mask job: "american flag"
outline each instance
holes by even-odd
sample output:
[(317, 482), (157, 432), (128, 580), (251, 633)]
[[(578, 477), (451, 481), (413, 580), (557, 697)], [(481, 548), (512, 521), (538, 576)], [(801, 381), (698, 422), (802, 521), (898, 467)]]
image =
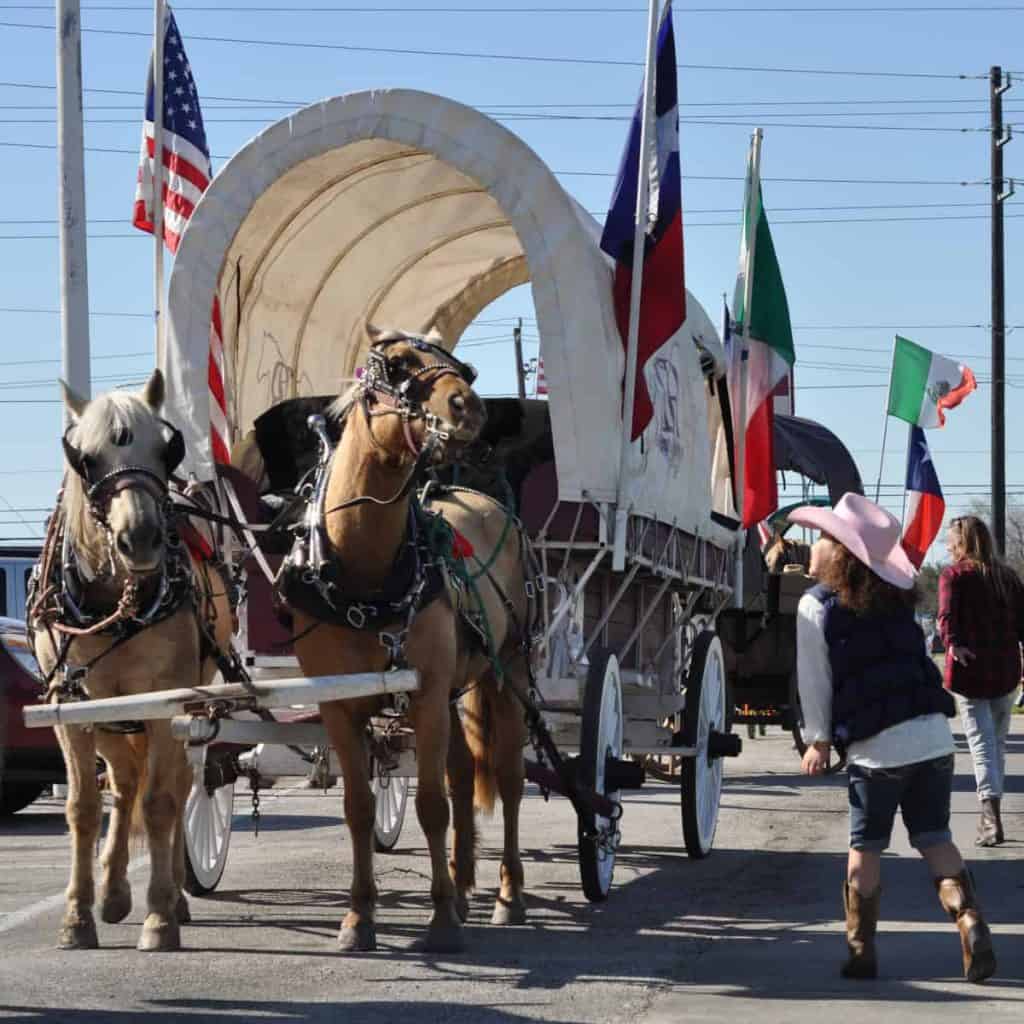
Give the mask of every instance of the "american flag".
[(538, 357), (537, 363), (535, 395), (539, 397), (548, 395), (548, 388), (545, 375), (543, 359)]
[[(171, 254), (176, 253), (181, 237), (197, 203), (212, 177), (211, 161), (196, 86), (173, 13), (169, 5), (165, 7), (165, 26), (163, 64), (163, 114), (162, 147), (163, 238)], [(224, 377), (224, 366), (219, 299), (215, 296), (212, 308), (208, 373), (210, 399), (211, 445), (215, 461), (226, 464), (230, 461), (228, 442), (229, 435)], [(151, 59), (147, 84), (146, 105), (132, 225), (153, 234), (154, 77)]]

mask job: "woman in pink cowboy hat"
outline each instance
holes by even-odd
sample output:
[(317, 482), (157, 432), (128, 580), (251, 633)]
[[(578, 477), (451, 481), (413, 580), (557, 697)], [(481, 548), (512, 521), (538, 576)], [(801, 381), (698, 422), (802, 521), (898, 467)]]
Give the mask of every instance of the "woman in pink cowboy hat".
[(876, 978), (875, 934), (879, 917), (881, 853), (889, 844), (896, 810), (901, 810), (911, 844), (921, 853), (932, 873), (942, 907), (959, 926), (965, 978), (975, 983), (993, 975), (996, 965), (991, 935), (978, 906), (973, 881), (953, 841), (949, 825), (954, 746), (948, 720), (956, 708), (926, 650), (923, 634), (914, 617), (916, 572), (900, 545), (900, 524), (891, 514), (860, 495), (847, 492), (832, 510), (805, 506), (790, 513), (791, 522), (821, 531), (811, 551), (810, 573), (818, 582), (800, 601), (797, 618), (798, 682), (808, 748), (801, 767), (809, 776), (823, 773), (833, 743), (847, 754), (850, 834), (847, 875), (843, 890), (849, 957), (840, 970), (845, 978)]

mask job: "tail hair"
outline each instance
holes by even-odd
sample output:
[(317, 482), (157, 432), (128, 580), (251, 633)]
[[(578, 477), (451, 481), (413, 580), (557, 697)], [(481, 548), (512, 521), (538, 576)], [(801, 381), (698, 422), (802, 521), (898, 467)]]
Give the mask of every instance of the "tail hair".
[(497, 779), (495, 761), (494, 717), (490, 699), (484, 687), (478, 683), (470, 689), (463, 698), (463, 729), (474, 763), (474, 807), (487, 815), (493, 813), (497, 797)]

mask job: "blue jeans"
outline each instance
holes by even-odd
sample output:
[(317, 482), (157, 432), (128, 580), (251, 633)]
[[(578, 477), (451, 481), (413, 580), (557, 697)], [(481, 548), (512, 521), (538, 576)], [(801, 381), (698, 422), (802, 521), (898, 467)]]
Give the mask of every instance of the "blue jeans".
[(1007, 737), (1010, 729), (1012, 711), (1017, 695), (1016, 690), (1004, 696), (990, 699), (972, 699), (956, 694), (956, 698), (975, 773), (978, 800), (1001, 798), (1003, 794)]
[(867, 768), (853, 764), (848, 766), (848, 790), (850, 821), (850, 848), (880, 853), (889, 846), (896, 810), (900, 810), (912, 846), (919, 850), (953, 840), (949, 824), (954, 757), (950, 754), (931, 760), (889, 768)]

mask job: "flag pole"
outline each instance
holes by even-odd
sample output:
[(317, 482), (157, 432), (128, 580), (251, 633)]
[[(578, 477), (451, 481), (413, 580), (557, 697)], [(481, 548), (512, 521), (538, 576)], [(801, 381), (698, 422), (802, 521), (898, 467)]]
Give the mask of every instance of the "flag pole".
[[(57, 0), (57, 95), (60, 226), (62, 368), (64, 380), (81, 398), (91, 398), (91, 385), (84, 157), (80, 7), (79, 0)], [(70, 421), (65, 411), (66, 425)]]
[(164, 242), (163, 233), (163, 143), (164, 77), (163, 73), (165, 0), (154, 0), (153, 80), (153, 233), (155, 245), (154, 256), (154, 317), (156, 366), (165, 367), (163, 339), (163, 262)]
[(640, 149), (634, 229), (629, 321), (624, 386), (623, 423), (612, 561), (613, 570), (622, 572), (625, 562), (628, 516), (626, 479), (631, 447), (638, 357), (639, 316), (642, 293), (642, 279), (648, 217), (649, 167), (647, 156), (651, 133), (655, 82), (654, 70), (656, 61), (659, 0), (649, 0), (648, 32), (640, 138)]
[[(909, 474), (912, 441), (914, 428), (914, 424), (908, 424), (907, 459), (907, 474)], [(905, 530), (905, 519), (907, 500), (907, 488), (905, 479), (903, 493), (903, 501), (900, 519), (902, 529)]]
[(884, 420), (878, 476), (876, 484), (875, 503), (879, 502), (881, 482), (884, 468), (884, 461), (891, 394), (892, 381), (895, 362), (896, 340), (894, 336), (893, 351), (884, 414)]
[(752, 135), (747, 184), (746, 207), (744, 213), (744, 239), (746, 243), (743, 304), (743, 323), (740, 331), (736, 332), (735, 309), (733, 330), (740, 345), (740, 379), (736, 434), (737, 456), (737, 495), (739, 519), (741, 524), (737, 540), (738, 549), (735, 578), (734, 606), (742, 609), (744, 602), (744, 556), (746, 541), (746, 529), (742, 526), (745, 503), (745, 460), (748, 374), (749, 364), (748, 331), (750, 323), (756, 248), (757, 226), (753, 216), (758, 202), (760, 157), (763, 132), (759, 127)]

